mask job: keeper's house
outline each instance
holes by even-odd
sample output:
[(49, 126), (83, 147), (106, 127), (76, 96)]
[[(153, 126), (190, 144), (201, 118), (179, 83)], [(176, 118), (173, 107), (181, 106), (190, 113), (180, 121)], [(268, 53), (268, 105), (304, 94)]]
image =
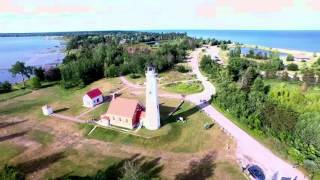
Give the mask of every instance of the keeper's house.
[(110, 125), (121, 127), (128, 129), (133, 129), (137, 127), (144, 116), (144, 107), (140, 104), (138, 100), (134, 99), (130, 99), (117, 97), (112, 100), (106, 113), (101, 116), (101, 120), (100, 123), (107, 126)]

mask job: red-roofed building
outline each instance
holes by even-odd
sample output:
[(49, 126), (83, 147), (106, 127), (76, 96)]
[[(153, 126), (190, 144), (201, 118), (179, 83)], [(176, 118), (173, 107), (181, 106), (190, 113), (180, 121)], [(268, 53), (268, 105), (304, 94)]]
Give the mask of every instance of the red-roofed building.
[(118, 97), (118, 98), (113, 99), (110, 104), (106, 114), (101, 115), (101, 122), (99, 123), (106, 125), (111, 125), (125, 128), (129, 129), (133, 129), (138, 126), (144, 112), (144, 107), (140, 104), (138, 100), (132, 99), (122, 98)]
[(91, 108), (103, 102), (103, 96), (101, 91), (97, 88), (95, 89), (94, 89), (86, 93), (83, 97), (83, 106), (90, 108)]

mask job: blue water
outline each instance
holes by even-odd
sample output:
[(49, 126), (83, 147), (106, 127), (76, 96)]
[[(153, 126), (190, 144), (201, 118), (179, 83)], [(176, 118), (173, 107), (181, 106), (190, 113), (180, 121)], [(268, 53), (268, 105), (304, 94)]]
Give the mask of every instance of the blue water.
[(300, 50), (314, 52), (320, 52), (320, 31), (269, 31), (247, 30), (166, 30), (168, 31), (159, 30), (158, 32), (186, 32), (190, 37), (215, 38), (221, 40), (230, 40), (241, 43), (247, 44), (258, 45), (276, 48), (281, 48), (295, 50)]
[(33, 66), (45, 66), (49, 64), (55, 64), (60, 63), (64, 57), (63, 49), (65, 48), (64, 42), (62, 41), (61, 37), (45, 37), (36, 36), (32, 37), (0, 37), (0, 82), (7, 80), (11, 82), (17, 82), (21, 80), (21, 77), (13, 77), (8, 71), (12, 64), (13, 64), (17, 61), (22, 61), (26, 63), (26, 65)]

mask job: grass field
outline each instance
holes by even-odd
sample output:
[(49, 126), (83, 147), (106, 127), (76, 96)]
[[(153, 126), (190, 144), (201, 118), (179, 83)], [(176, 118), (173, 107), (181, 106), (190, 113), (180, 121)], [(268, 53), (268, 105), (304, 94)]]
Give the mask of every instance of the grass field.
[[(220, 138), (221, 134), (222, 134), (216, 126), (209, 130), (204, 130), (204, 124), (213, 122), (205, 115), (201, 112), (195, 107), (190, 104), (186, 103), (171, 117), (165, 120), (161, 120), (163, 125), (159, 131), (165, 130), (166, 133), (160, 133), (163, 135), (149, 139), (146, 139), (108, 129), (98, 128), (88, 137), (93, 138), (105, 141), (118, 143), (125, 144), (130, 144), (137, 145), (145, 147), (166, 150), (174, 152), (190, 152), (188, 153), (196, 152), (210, 148), (217, 147), (222, 143), (223, 143)], [(91, 130), (92, 126), (88, 125), (82, 126), (86, 134)], [(186, 123), (179, 122), (175, 122), (180, 116), (186, 119)], [(157, 131), (153, 132), (157, 134)], [(203, 141), (204, 138), (207, 141)]]
[(67, 90), (57, 85), (37, 90), (29, 94), (12, 99), (4, 102), (0, 102), (0, 115), (7, 115), (22, 116), (31, 117), (39, 119), (44, 119), (46, 118), (42, 115), (41, 108), (43, 105), (48, 104), (52, 106), (54, 110), (58, 111), (62, 114), (76, 116), (88, 109), (82, 106), (82, 98), (85, 93), (89, 90), (95, 88), (100, 88), (106, 96), (110, 92), (120, 88), (120, 84), (118, 78), (113, 79), (102, 79), (93, 83), (85, 88), (79, 89), (80, 88), (67, 89)]
[(43, 179), (53, 179), (65, 176), (80, 176), (82, 177), (95, 175), (98, 170), (104, 170), (114, 164), (122, 160), (121, 158), (110, 156), (101, 155), (96, 153), (92, 151), (92, 147), (90, 147), (85, 150), (81, 149), (82, 150), (71, 149), (65, 152), (64, 153), (64, 157), (57, 162), (51, 165), (47, 172), (46, 172)]
[(11, 159), (18, 155), (22, 152), (23, 152), (24, 148), (22, 146), (18, 146), (18, 145), (7, 142), (1, 142), (0, 145), (0, 170), (5, 164), (6, 163), (10, 161), (10, 159)]
[(39, 130), (32, 130), (29, 134), (30, 139), (31, 139), (41, 144), (47, 146), (45, 145), (51, 144), (54, 140), (54, 136), (51, 134), (50, 133)]
[(203, 87), (201, 83), (197, 82), (177, 82), (179, 83), (175, 83), (167, 85), (166, 85), (162, 88), (167, 91), (177, 93), (186, 95), (191, 94), (198, 93), (202, 91), (203, 91)]
[(32, 92), (32, 90), (28, 89), (18, 89), (20, 90), (15, 90), (11, 92), (2, 94), (0, 94), (0, 102), (3, 101), (4, 101), (14, 98), (28, 94)]

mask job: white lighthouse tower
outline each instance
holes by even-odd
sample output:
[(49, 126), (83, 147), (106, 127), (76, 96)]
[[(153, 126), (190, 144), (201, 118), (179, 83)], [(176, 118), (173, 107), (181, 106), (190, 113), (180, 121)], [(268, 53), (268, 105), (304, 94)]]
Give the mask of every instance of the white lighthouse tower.
[(147, 68), (146, 75), (146, 115), (143, 124), (146, 129), (152, 130), (156, 130), (160, 128), (160, 121), (159, 104), (157, 88), (156, 69), (152, 66), (148, 66)]

